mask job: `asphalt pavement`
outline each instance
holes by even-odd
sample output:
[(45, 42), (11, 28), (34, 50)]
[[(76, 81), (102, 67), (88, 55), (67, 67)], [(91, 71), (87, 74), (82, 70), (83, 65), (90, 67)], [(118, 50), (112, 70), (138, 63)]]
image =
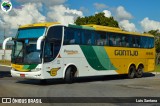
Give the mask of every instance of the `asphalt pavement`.
[[(128, 79), (124, 76), (114, 75), (115, 76), (110, 76), (90, 77), (80, 78), (76, 79), (76, 82), (72, 84), (67, 84), (62, 80), (57, 79), (55, 80), (48, 80), (46, 84), (41, 84), (39, 80), (32, 80), (28, 79), (16, 78), (11, 77), (10, 72), (10, 67), (8, 67), (0, 66), (0, 96), (3, 97), (120, 97), (160, 97), (160, 74), (156, 74), (150, 73), (145, 74), (143, 78)], [(107, 104), (103, 103), (99, 104), (92, 103), (88, 104), (82, 104), (84, 105), (103, 105), (101, 106), (110, 105), (121, 105), (116, 103), (109, 103)], [(75, 105), (75, 104), (71, 103), (64, 103), (60, 104), (54, 104), (57, 105)], [(156, 105), (154, 104), (140, 104), (146, 106), (149, 105)], [(125, 103), (125, 104), (120, 104), (122, 105), (131, 105), (129, 103)], [(76, 105), (82, 105), (78, 103), (77, 103), (76, 104)], [(52, 104), (46, 104), (49, 105), (54, 105)]]

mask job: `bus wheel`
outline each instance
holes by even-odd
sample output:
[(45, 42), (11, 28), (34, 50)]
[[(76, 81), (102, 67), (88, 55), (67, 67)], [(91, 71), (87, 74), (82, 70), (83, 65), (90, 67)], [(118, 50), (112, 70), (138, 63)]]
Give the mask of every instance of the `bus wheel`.
[(40, 82), (40, 84), (44, 85), (47, 84), (47, 80), (45, 79), (41, 79)]
[(136, 71), (136, 70), (135, 66), (131, 65), (133, 66), (130, 66), (128, 74), (128, 78), (133, 79), (135, 75)]
[(70, 83), (69, 84), (73, 83), (74, 79), (75, 71), (73, 67), (68, 67), (65, 74), (65, 79), (66, 83)]
[(138, 68), (135, 74), (135, 75), (137, 78), (141, 78), (143, 75), (143, 66), (139, 65), (141, 66), (138, 66)]

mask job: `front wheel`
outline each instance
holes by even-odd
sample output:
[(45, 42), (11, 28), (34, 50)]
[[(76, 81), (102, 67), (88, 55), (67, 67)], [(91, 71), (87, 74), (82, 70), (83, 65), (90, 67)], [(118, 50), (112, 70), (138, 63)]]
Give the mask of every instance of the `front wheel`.
[(73, 83), (74, 79), (74, 70), (73, 72), (72, 67), (68, 67), (70, 68), (67, 68), (65, 75), (65, 79), (66, 83), (70, 83), (69, 84)]
[(143, 67), (141, 66), (139, 66), (135, 74), (135, 75), (137, 78), (141, 78), (143, 75)]
[(128, 78), (133, 79), (135, 75), (136, 71), (136, 68), (134, 66), (130, 66), (128, 73)]

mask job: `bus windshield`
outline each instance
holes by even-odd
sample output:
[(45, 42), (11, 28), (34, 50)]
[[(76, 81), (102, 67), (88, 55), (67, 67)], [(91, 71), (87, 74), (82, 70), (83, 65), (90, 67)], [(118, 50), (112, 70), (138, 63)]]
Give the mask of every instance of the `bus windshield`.
[[(11, 57), (12, 63), (25, 64), (36, 64), (41, 63), (41, 57), (40, 59), (42, 52), (42, 50), (37, 50), (36, 47), (37, 40), (40, 36), (44, 35), (45, 31), (46, 28), (44, 27), (35, 27), (31, 28), (27, 28), (19, 29), (17, 33), (16, 40), (15, 39), (13, 48), (12, 52), (12, 56)], [(42, 45), (43, 47), (43, 44)]]
[(38, 38), (44, 34), (45, 32), (45, 27), (32, 27), (34, 28), (29, 28), (19, 29), (17, 35), (18, 40), (19, 39), (30, 38)]
[(40, 59), (41, 55), (41, 50), (37, 50), (36, 47), (36, 40), (23, 40), (21, 41), (15, 41), (15, 44), (13, 48), (12, 55), (12, 63), (17, 63), (21, 64), (19, 63), (28, 64), (36, 64), (41, 63), (41, 57)]

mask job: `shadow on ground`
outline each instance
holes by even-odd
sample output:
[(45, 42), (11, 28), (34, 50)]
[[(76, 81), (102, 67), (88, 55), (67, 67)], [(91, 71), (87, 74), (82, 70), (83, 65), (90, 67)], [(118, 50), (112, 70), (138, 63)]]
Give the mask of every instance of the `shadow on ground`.
[(0, 78), (9, 77), (11, 77), (10, 71), (0, 71)]
[[(120, 80), (124, 80), (128, 79), (127, 76), (128, 75), (109, 75), (107, 76), (102, 76), (90, 77), (86, 77), (76, 78), (74, 82), (75, 83), (84, 83), (98, 81), (105, 81)], [(26, 79), (22, 79), (24, 80), (20, 80), (15, 83), (19, 83), (28, 84), (39, 85), (44, 86), (60, 84), (66, 84), (64, 80), (62, 79), (56, 79), (40, 80), (34, 80), (28, 79), (30, 80)], [(146, 77), (154, 77), (155, 75), (156, 74), (149, 73), (145, 73), (143, 77), (145, 78)]]

